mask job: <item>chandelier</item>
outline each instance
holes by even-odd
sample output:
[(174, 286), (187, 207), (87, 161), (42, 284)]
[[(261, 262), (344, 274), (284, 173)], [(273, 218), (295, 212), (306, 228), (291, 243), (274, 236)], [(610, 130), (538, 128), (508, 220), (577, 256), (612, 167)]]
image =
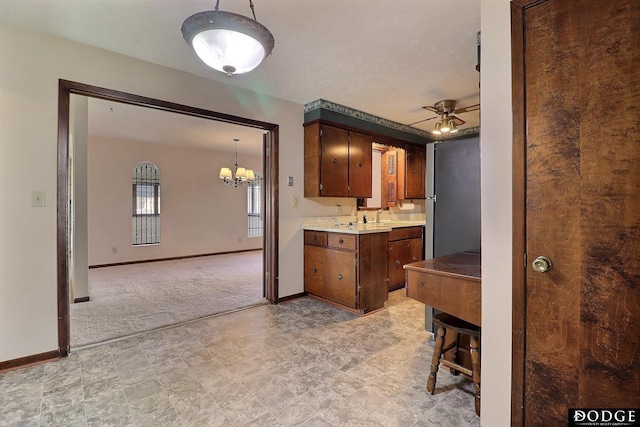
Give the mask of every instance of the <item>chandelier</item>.
[(184, 39), (194, 50), (198, 56), (205, 64), (214, 69), (225, 73), (229, 76), (249, 72), (258, 66), (271, 53), (274, 46), (274, 38), (270, 31), (256, 20), (253, 2), (249, 0), (250, 7), (253, 15), (253, 19), (235, 13), (219, 11), (219, 0), (217, 0), (214, 11), (205, 11), (197, 13), (187, 18), (183, 23), (181, 29)]
[(253, 170), (238, 166), (238, 150), (237, 150), (239, 139), (235, 138), (234, 139), (236, 146), (234, 172), (232, 176), (231, 168), (222, 167), (220, 171), (219, 178), (223, 180), (226, 185), (237, 187), (243, 184), (252, 184), (255, 179), (255, 175)]

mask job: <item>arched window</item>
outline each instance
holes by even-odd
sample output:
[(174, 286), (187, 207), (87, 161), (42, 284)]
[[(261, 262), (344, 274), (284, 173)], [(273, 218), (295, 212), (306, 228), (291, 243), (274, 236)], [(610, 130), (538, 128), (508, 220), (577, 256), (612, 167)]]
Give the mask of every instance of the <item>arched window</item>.
[(154, 163), (144, 161), (137, 164), (132, 173), (133, 197), (133, 210), (132, 214), (133, 232), (133, 237), (132, 241), (134, 246), (141, 245), (160, 244), (160, 170)]

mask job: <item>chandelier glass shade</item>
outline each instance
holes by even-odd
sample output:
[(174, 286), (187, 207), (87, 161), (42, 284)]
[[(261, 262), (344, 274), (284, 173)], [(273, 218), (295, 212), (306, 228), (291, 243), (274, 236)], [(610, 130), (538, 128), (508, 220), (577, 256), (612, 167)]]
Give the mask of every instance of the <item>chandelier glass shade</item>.
[[(254, 69), (272, 52), (274, 45), (274, 38), (270, 31), (256, 20), (244, 16), (235, 13), (219, 11), (217, 2), (215, 10), (199, 12), (187, 18), (183, 23), (181, 29), (184, 39), (194, 50), (200, 59), (207, 65), (230, 76), (234, 74), (246, 73)], [(253, 5), (250, 0), (250, 5), (253, 11)]]
[(237, 145), (240, 139), (234, 139), (236, 146), (236, 159), (234, 167), (232, 173), (232, 169), (227, 167), (222, 167), (219, 174), (219, 178), (223, 180), (226, 185), (237, 187), (243, 184), (252, 184), (255, 179), (255, 174), (253, 170), (244, 168), (245, 167), (239, 167), (238, 162), (237, 149)]

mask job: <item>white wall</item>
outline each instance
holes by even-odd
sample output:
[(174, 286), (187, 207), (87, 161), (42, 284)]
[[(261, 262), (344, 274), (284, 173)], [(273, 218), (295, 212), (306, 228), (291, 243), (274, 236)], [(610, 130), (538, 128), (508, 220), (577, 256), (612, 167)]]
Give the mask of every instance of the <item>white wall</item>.
[(500, 427), (510, 425), (512, 291), (512, 272), (511, 263), (512, 253), (512, 169), (511, 152), (512, 136), (510, 28), (510, 0), (482, 0), (481, 15), (481, 106), (481, 185), (482, 233), (482, 329), (482, 398), (481, 421), (483, 426)]
[[(99, 49), (14, 28), (3, 24), (0, 29), (0, 163), (0, 361), (6, 361), (57, 349), (56, 196), (57, 162), (56, 158), (58, 83), (60, 78), (273, 123), (280, 124), (280, 179), (279, 280), (281, 297), (303, 292), (302, 234), (299, 219), (304, 216), (333, 214), (332, 207), (303, 199), (303, 106), (237, 88)], [(46, 207), (31, 207), (31, 190), (45, 191)], [(300, 205), (292, 209), (289, 200), (293, 193), (300, 195)], [(293, 176), (296, 184), (289, 188), (286, 183), (287, 176)]]
[[(247, 190), (245, 186), (237, 188), (227, 186), (217, 176), (222, 166), (232, 166), (235, 161), (234, 153), (225, 153), (202, 149), (156, 144), (127, 140), (110, 140), (92, 136), (89, 140), (88, 172), (89, 194), (89, 265), (94, 265), (262, 248), (262, 237), (247, 237)], [(132, 169), (141, 161), (150, 161), (159, 168), (161, 179), (161, 241), (159, 245), (132, 246), (132, 222), (131, 218), (132, 202)], [(239, 158), (241, 165), (262, 176), (262, 157), (243, 155)]]

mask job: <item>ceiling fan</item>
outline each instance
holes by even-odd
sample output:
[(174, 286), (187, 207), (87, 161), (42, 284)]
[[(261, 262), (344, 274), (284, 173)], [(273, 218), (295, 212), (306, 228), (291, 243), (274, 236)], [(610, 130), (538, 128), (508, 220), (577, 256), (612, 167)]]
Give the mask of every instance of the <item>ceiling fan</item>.
[(409, 124), (410, 126), (427, 121), (440, 118), (440, 119), (436, 124), (432, 133), (436, 134), (449, 133), (454, 133), (458, 131), (458, 127), (466, 122), (455, 115), (472, 111), (479, 110), (480, 104), (473, 105), (461, 108), (456, 108), (456, 101), (452, 100), (443, 100), (437, 102), (432, 106), (427, 106), (421, 107), (427, 110), (435, 113), (438, 115)]

